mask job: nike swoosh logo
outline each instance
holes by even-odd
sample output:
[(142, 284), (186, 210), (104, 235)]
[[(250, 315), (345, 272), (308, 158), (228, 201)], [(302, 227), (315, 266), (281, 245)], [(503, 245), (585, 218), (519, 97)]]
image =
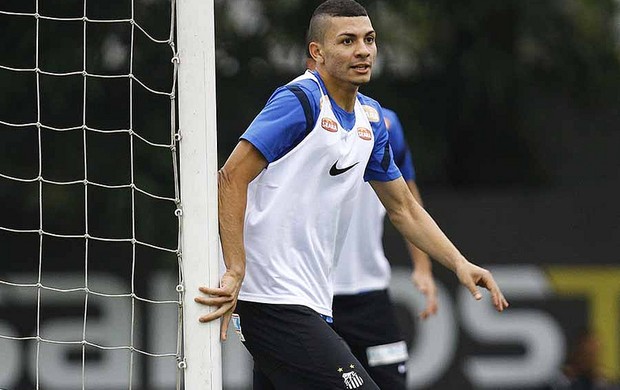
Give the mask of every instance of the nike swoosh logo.
[(354, 163), (354, 164), (344, 168), (339, 168), (337, 167), (338, 159), (332, 166), (330, 169), (329, 174), (332, 176), (336, 176), (342, 174), (346, 172), (358, 164), (359, 162)]

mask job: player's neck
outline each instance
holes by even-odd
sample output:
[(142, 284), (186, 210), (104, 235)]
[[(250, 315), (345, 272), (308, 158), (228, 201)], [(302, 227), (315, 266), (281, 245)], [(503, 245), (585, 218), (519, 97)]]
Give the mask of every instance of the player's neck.
[(331, 98), (339, 107), (348, 112), (353, 112), (354, 110), (356, 98), (359, 87), (350, 83), (339, 80), (332, 77), (328, 74), (322, 73), (320, 71), (320, 75), (327, 90), (327, 92)]

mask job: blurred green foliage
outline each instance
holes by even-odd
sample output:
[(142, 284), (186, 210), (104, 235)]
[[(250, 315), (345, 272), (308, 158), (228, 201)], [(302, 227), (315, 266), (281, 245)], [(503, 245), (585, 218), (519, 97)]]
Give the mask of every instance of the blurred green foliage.
[[(613, 167), (620, 161), (613, 145), (618, 140), (620, 85), (618, 2), (611, 0), (468, 0), (364, 0), (378, 34), (379, 59), (372, 82), (361, 90), (399, 113), (414, 154), (419, 180), (426, 185), (447, 185), (479, 188), (549, 186), (617, 176)], [(319, 0), (216, 0), (217, 101), (221, 163), (275, 88), (304, 71), (306, 25)], [(134, 82), (131, 101), (128, 79), (88, 79), (84, 89), (82, 76), (40, 76), (38, 95), (36, 74), (0, 69), (0, 120), (15, 123), (39, 122), (58, 127), (86, 125), (104, 130), (130, 128), (151, 142), (170, 142), (170, 99), (150, 93)], [(132, 177), (138, 186), (160, 196), (175, 196), (170, 153), (135, 140), (131, 162), (127, 134), (88, 133), (40, 131), (43, 145), (40, 151), (37, 127), (19, 128), (0, 125), (0, 173), (25, 178), (37, 178), (41, 153), (41, 174), (51, 180), (80, 180), (84, 178), (107, 184), (126, 184)], [(38, 65), (42, 70), (59, 72), (80, 71), (101, 74), (133, 74), (152, 89), (171, 91), (172, 52), (168, 44), (155, 44), (138, 29), (132, 37), (128, 23), (92, 23), (39, 20)], [(0, 65), (28, 69), (36, 67), (36, 20), (31, 16), (0, 15)], [(45, 220), (78, 232), (85, 227), (84, 193), (80, 185), (61, 188), (44, 185)], [(0, 215), (24, 228), (38, 228), (38, 187), (3, 179), (0, 188)], [(130, 210), (130, 198), (93, 188), (89, 202), (90, 225), (105, 234), (131, 231), (130, 218), (119, 212)], [(176, 244), (176, 225), (167, 223), (174, 208), (143, 200), (135, 210), (143, 222), (136, 229), (138, 238), (169, 247)], [(135, 0), (134, 19), (153, 37), (164, 41), (170, 35), (170, 4), (163, 0)], [(132, 9), (130, 0), (87, 1), (86, 14), (91, 19), (130, 18)], [(42, 15), (80, 17), (85, 13), (83, 0), (51, 0), (39, 3)], [(36, 1), (4, 0), (0, 10), (34, 13)], [(27, 210), (12, 206), (20, 204), (33, 206)], [(83, 51), (84, 35), (88, 50)]]
[[(367, 8), (378, 34), (380, 63), (371, 83), (363, 91), (399, 113), (407, 131), (421, 181), (475, 187), (553, 184), (573, 178), (557, 160), (566, 158), (551, 148), (561, 132), (579, 131), (587, 126), (589, 117), (605, 117), (607, 126), (598, 130), (613, 133), (620, 120), (612, 108), (618, 105), (620, 80), (618, 3), (612, 0), (560, 0), (550, 1), (520, 0), (493, 1), (489, 0), (376, 0), (362, 2)], [(221, 1), (216, 2), (218, 58), (218, 109), (222, 158), (232, 149), (238, 136), (251, 121), (275, 87), (288, 81), (303, 70), (304, 34), (311, 12), (320, 1), (269, 0), (265, 1)], [(563, 122), (576, 123), (576, 129), (562, 129)]]

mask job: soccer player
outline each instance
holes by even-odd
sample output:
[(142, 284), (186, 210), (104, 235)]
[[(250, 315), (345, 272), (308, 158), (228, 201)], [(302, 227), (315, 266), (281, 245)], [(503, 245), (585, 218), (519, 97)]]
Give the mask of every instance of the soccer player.
[(379, 389), (346, 344), (329, 325), (332, 313), (332, 269), (339, 256), (352, 212), (352, 201), (364, 179), (370, 182), (394, 224), (407, 239), (452, 270), (477, 300), (482, 298), (477, 286), (489, 288), (495, 308), (502, 311), (508, 304), (490, 273), (466, 260), (413, 197), (392, 159), (381, 108), (377, 102), (358, 93), (359, 86), (369, 81), (376, 55), (375, 32), (365, 9), (354, 0), (328, 0), (317, 7), (311, 19), (308, 34), (308, 49), (317, 64), (317, 72), (307, 72), (276, 91), (243, 135), (219, 173), (219, 217), (221, 242), (226, 268), (218, 288), (201, 287), (196, 302), (217, 308), (199, 319), (205, 323), (221, 317), (221, 338), (225, 339), (229, 321), (232, 317), (235, 329), (254, 359), (254, 389)]
[[(406, 361), (408, 357), (407, 346), (398, 327), (394, 310), (387, 291), (390, 280), (390, 266), (383, 251), (382, 238), (385, 210), (370, 185), (364, 183), (355, 201), (355, 208), (339, 260), (334, 272), (334, 291), (333, 308), (334, 328), (350, 347), (353, 353), (381, 389), (400, 390), (406, 389)], [(421, 204), (422, 200), (415, 182), (415, 172), (410, 151), (406, 142), (401, 124), (395, 112), (387, 109), (383, 108), (384, 117), (395, 162), (416, 200)], [(437, 312), (436, 286), (432, 276), (431, 263), (427, 254), (408, 242), (408, 248), (414, 268), (412, 279), (414, 283), (426, 296), (426, 307), (419, 316), (424, 319)]]

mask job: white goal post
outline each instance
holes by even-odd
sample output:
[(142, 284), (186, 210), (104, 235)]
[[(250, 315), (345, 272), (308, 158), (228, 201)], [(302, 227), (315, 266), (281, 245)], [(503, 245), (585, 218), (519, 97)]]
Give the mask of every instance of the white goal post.
[(27, 2), (16, 0), (0, 2), (2, 41), (12, 51), (0, 50), (0, 79), (4, 82), (0, 95), (0, 137), (5, 154), (0, 155), (0, 196), (6, 206), (0, 219), (0, 244), (6, 265), (0, 268), (0, 389), (42, 388), (215, 390), (222, 390), (222, 363), (218, 321), (202, 325), (197, 319), (211, 309), (194, 303), (200, 285), (218, 286), (219, 276), (214, 0), (131, 0), (115, 6), (89, 0), (51, 4), (42, 0)]
[(181, 220), (182, 242), (182, 260), (185, 285), (183, 309), (185, 370), (185, 389), (215, 390), (222, 388), (221, 348), (219, 338), (220, 321), (205, 324), (198, 323), (198, 317), (206, 312), (206, 308), (195, 303), (193, 299), (198, 293), (198, 287), (202, 285), (217, 286), (219, 282), (219, 261), (218, 224), (216, 107), (214, 5), (213, 0), (177, 0), (177, 37), (179, 69), (178, 78), (180, 169), (182, 216)]

